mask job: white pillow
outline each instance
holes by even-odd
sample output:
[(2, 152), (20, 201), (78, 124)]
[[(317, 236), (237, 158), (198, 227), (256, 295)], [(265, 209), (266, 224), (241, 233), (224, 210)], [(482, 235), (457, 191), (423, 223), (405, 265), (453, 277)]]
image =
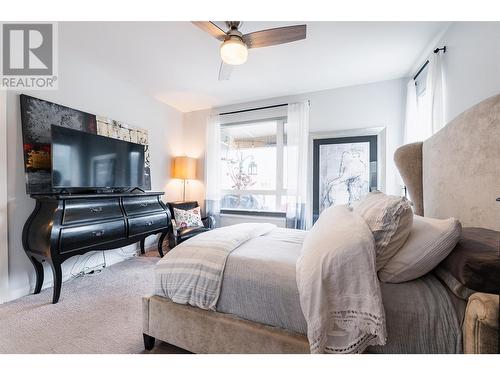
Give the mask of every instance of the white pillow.
[(368, 194), (361, 200), (355, 204), (353, 208), (354, 212), (363, 217), (363, 218), (371, 230), (375, 241), (376, 251), (376, 269), (380, 270), (397, 252), (403, 245), (409, 236), (413, 222), (413, 212), (410, 203), (406, 198), (398, 196), (387, 195), (379, 191), (375, 191)]
[(454, 248), (458, 241), (461, 233), (461, 225), (456, 218), (440, 219), (428, 218), (414, 215), (413, 227), (407, 240), (403, 246), (387, 263), (378, 273), (379, 278), (382, 282), (399, 283), (415, 279), (420, 277), (426, 274), (436, 267)]
[(203, 223), (201, 219), (201, 214), (200, 207), (196, 207), (192, 209), (188, 210), (183, 210), (173, 207), (174, 214), (176, 225), (175, 229), (190, 227), (202, 227)]

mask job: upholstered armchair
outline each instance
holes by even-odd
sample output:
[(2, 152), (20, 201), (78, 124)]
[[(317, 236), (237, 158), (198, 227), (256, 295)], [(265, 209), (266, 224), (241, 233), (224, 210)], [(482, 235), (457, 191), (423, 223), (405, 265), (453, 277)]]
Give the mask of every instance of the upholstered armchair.
[[(186, 240), (201, 233), (208, 231), (214, 227), (215, 223), (214, 219), (210, 216), (205, 216), (207, 217), (202, 217), (203, 227), (189, 227), (176, 229), (172, 225), (168, 236), (169, 240), (169, 244), (170, 250), (176, 246)], [(175, 218), (174, 213), (174, 208), (185, 210), (189, 210), (200, 206), (197, 201), (187, 201), (185, 202), (171, 202), (167, 203), (172, 218)]]

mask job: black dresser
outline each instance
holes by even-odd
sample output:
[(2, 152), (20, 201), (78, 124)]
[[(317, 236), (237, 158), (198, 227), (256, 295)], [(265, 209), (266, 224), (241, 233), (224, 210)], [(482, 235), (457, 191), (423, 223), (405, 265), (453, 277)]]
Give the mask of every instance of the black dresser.
[(158, 245), (159, 255), (163, 256), (162, 245), (171, 225), (171, 217), (169, 211), (160, 199), (164, 192), (145, 192), (147, 193), (90, 194), (31, 195), (36, 201), (36, 207), (25, 224), (23, 231), (23, 246), (36, 271), (35, 295), (40, 292), (44, 277), (42, 262), (47, 261), (51, 266), (54, 277), (53, 303), (58, 303), (62, 281), (61, 264), (70, 257), (95, 250), (116, 249), (139, 241), (144, 254), (144, 240), (149, 235), (161, 233)]

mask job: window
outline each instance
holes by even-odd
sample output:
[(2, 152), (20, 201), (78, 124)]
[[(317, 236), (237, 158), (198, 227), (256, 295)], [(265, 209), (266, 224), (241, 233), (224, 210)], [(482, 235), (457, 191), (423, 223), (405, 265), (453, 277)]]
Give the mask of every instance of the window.
[(280, 212), (286, 211), (285, 200), (286, 191), (284, 187), (284, 172), (285, 134), (286, 118), (281, 118), (267, 120), (241, 123), (225, 124), (221, 126), (221, 174), (222, 198), (221, 209), (232, 210)]

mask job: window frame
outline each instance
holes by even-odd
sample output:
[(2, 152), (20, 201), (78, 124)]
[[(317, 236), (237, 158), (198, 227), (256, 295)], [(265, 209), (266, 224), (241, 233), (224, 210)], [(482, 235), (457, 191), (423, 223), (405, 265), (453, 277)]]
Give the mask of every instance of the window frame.
[[(255, 120), (225, 123), (221, 125), (221, 130), (226, 127), (243, 126), (252, 124), (256, 124), (264, 122), (276, 122), (276, 166), (275, 189), (271, 190), (253, 189), (238, 190), (234, 189), (227, 189), (221, 188), (221, 202), (225, 195), (258, 195), (273, 196), (276, 198), (274, 209), (270, 210), (249, 209), (227, 208), (223, 208), (221, 203), (220, 213), (235, 214), (281, 217), (286, 215), (286, 210), (280, 210), (282, 197), (287, 195), (287, 189), (284, 188), (284, 167), (285, 125), (287, 122), (287, 116), (279, 116), (275, 117)], [(221, 148), (223, 145), (222, 138), (221, 140)]]

